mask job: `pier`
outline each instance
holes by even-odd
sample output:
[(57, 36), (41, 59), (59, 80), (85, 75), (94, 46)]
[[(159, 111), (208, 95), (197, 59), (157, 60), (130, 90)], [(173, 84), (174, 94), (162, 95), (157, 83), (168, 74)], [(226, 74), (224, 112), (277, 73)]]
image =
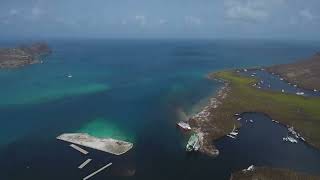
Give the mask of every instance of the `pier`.
[(87, 153), (88, 155), (88, 151), (85, 150), (76, 145), (72, 144), (70, 144), (70, 148), (71, 147), (80, 152), (86, 155)]
[(110, 163), (106, 165), (96, 171), (89, 175), (82, 179), (85, 180), (86, 180), (92, 177), (105, 169), (112, 165), (112, 163)]
[(88, 159), (82, 163), (78, 168), (81, 169), (86, 166), (86, 165), (92, 161), (92, 159)]

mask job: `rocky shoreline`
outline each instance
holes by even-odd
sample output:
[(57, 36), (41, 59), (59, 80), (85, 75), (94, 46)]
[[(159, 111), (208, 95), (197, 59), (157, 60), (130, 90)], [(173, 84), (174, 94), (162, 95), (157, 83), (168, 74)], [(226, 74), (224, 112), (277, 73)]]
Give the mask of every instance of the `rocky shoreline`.
[(218, 92), (216, 96), (210, 99), (208, 105), (207, 105), (199, 112), (194, 115), (186, 121), (190, 124), (190, 125), (192, 132), (197, 135), (199, 143), (200, 144), (199, 151), (210, 156), (217, 156), (219, 155), (219, 151), (212, 143), (213, 141), (217, 139), (218, 138), (214, 135), (216, 131), (217, 132), (220, 132), (219, 127), (215, 126), (214, 122), (213, 118), (214, 120), (215, 111), (222, 102), (227, 96), (230, 89), (229, 85), (230, 84), (226, 83), (225, 84)]
[(14, 48), (0, 48), (0, 69), (9, 69), (22, 67), (28, 65), (34, 64), (41, 63), (41, 57), (42, 57), (51, 53), (51, 49), (49, 47), (46, 43), (35, 43), (29, 46), (21, 46)]

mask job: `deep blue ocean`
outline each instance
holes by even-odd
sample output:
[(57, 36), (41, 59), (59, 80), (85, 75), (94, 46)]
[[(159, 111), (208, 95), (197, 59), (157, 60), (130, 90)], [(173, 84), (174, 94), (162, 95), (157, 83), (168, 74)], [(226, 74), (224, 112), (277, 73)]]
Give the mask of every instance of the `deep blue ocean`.
[[(206, 178), (223, 180), (229, 178), (231, 172), (245, 168), (252, 164), (290, 169), (320, 175), (320, 151), (300, 142), (296, 144), (286, 144), (281, 141), (287, 132), (285, 128), (272, 123), (269, 118), (261, 114), (247, 114), (248, 118), (255, 120), (254, 124), (245, 124), (237, 140), (225, 138), (215, 142), (221, 153), (219, 157), (213, 158), (198, 154), (186, 154), (184, 148), (188, 136), (177, 129), (175, 123), (180, 120), (182, 115), (187, 116), (195, 112), (205, 104), (208, 97), (213, 96), (222, 84), (205, 78), (209, 72), (232, 68), (260, 66), (292, 62), (299, 59), (311, 56), (320, 50), (320, 42), (295, 41), (248, 40), (138, 40), (56, 39), (47, 41), (54, 53), (43, 59), (43, 63), (12, 70), (0, 70), (0, 156), (0, 180), (39, 179), (43, 180), (64, 179), (81, 179), (109, 162), (114, 164), (91, 179), (185, 179)], [(125, 155), (117, 157), (93, 150), (87, 155), (83, 155), (68, 146), (68, 144), (55, 139), (59, 134), (69, 132), (84, 132), (101, 137), (114, 137), (134, 143), (134, 148)], [(14, 46), (27, 41), (0, 41), (0, 47)], [(93, 158), (92, 162), (82, 170), (76, 168), (88, 158)]]

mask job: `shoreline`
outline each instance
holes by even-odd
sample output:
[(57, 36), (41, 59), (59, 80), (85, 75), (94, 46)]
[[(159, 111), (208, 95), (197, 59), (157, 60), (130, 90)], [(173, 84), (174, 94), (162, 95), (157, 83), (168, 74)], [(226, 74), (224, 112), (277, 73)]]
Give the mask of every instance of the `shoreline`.
[[(214, 136), (211, 134), (214, 134), (217, 129), (215, 128), (214, 127), (211, 121), (215, 114), (214, 112), (219, 106), (226, 97), (231, 89), (228, 83), (224, 81), (224, 85), (217, 91), (216, 95), (207, 99), (209, 100), (208, 104), (203, 107), (198, 113), (196, 113), (189, 118), (186, 122), (190, 124), (191, 130), (193, 133), (198, 135), (199, 143), (200, 141), (200, 146), (199, 150), (200, 152), (210, 156), (218, 156), (219, 154), (219, 150), (211, 143), (214, 141), (224, 136), (223, 134), (222, 134), (218, 136)], [(209, 129), (208, 127), (209, 124)]]

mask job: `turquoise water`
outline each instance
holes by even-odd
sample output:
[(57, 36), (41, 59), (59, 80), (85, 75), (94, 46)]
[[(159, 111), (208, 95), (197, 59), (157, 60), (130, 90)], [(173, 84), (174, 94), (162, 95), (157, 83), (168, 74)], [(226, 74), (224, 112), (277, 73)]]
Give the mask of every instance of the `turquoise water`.
[[(175, 123), (182, 117), (189, 114), (203, 104), (209, 95), (214, 94), (221, 84), (214, 81), (209, 81), (205, 77), (208, 72), (231, 68), (274, 64), (290, 62), (313, 54), (320, 49), (319, 43), (310, 42), (251, 41), (149, 40), (50, 40), (49, 43), (53, 50), (53, 54), (44, 59), (44, 63), (30, 66), (20, 69), (0, 71), (0, 81), (3, 85), (0, 91), (0, 158), (1, 162), (0, 169), (2, 176), (9, 180), (14, 179), (80, 179), (96, 168), (112, 160), (114, 164), (110, 171), (95, 177), (100, 180), (110, 175), (114, 179), (120, 179), (119, 175), (125, 175), (135, 172), (133, 179), (171, 179), (175, 178), (190, 179), (197, 177), (216, 177), (220, 179), (227, 179), (232, 171), (251, 164), (248, 159), (232, 156), (232, 161), (223, 155), (218, 160), (199, 155), (185, 155), (184, 148), (186, 136), (175, 128)], [(88, 156), (96, 160), (87, 169), (80, 171), (76, 168), (85, 158), (72, 150), (64, 143), (55, 140), (55, 136), (67, 132), (84, 132), (101, 137), (114, 137), (134, 142), (134, 149), (124, 156), (115, 157), (94, 151)], [(252, 161), (256, 160), (262, 165), (271, 165), (277, 167), (290, 167), (304, 171), (309, 167), (311, 174), (319, 171), (310, 167), (318, 163), (304, 164), (305, 170), (299, 166), (289, 166), (294, 160), (294, 156), (282, 161), (271, 156), (266, 160), (256, 153)], [(222, 147), (228, 152), (236, 148), (226, 143)], [(13, 41), (1, 44), (1, 46), (18, 44)], [(302, 150), (307, 155), (311, 155), (308, 150)], [(275, 155), (281, 147), (274, 149)], [(315, 152), (312, 157), (320, 155)]]

